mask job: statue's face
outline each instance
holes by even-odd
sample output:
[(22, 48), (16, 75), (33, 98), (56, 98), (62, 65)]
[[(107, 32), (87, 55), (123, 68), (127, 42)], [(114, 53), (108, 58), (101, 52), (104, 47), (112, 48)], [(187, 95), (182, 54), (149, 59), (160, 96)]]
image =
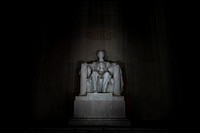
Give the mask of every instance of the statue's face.
[(98, 57), (101, 58), (105, 57), (104, 56), (104, 52), (103, 51), (99, 51), (98, 53)]

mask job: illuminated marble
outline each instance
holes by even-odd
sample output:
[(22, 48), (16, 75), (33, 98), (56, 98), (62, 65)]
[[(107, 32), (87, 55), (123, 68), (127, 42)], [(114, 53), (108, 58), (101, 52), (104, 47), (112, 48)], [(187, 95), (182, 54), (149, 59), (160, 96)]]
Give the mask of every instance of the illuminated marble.
[(120, 67), (117, 63), (113, 63), (105, 61), (104, 60), (104, 52), (100, 50), (100, 51), (97, 52), (98, 60), (97, 62), (89, 63), (84, 63), (81, 65), (80, 76), (80, 95), (85, 95), (92, 92), (95, 93), (101, 92), (108, 93), (112, 93), (115, 95), (121, 95), (121, 94), (123, 90), (123, 85), (122, 72)]

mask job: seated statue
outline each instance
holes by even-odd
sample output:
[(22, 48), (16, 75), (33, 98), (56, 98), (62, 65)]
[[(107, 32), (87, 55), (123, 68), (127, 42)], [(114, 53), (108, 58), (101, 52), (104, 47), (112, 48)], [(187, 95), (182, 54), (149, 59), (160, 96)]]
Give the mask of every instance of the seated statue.
[(80, 95), (86, 95), (88, 92), (93, 93), (100, 93), (98, 92), (105, 93), (113, 93), (113, 95), (121, 95), (123, 88), (123, 84), (122, 73), (121, 69), (119, 65), (115, 63), (112, 63), (104, 61), (104, 52), (102, 51), (98, 51), (97, 54), (98, 57), (98, 61), (97, 62), (89, 63), (84, 63), (81, 65), (80, 78)]

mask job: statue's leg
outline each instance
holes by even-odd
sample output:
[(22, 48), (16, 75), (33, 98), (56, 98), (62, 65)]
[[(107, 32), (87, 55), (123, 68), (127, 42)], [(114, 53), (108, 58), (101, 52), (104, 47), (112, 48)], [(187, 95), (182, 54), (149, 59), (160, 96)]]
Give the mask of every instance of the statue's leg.
[(97, 92), (97, 84), (99, 76), (99, 74), (95, 71), (93, 71), (91, 77), (92, 77), (92, 81), (94, 89), (94, 90), (92, 91)]
[(111, 75), (107, 72), (105, 72), (103, 76), (103, 90), (101, 91), (106, 92), (107, 90), (107, 86), (109, 81), (111, 77)]

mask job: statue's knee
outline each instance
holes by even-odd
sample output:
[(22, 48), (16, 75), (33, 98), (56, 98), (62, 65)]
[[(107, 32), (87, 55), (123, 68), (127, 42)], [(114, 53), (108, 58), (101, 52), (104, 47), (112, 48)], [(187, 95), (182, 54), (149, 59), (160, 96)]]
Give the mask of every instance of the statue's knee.
[(105, 72), (103, 76), (104, 78), (111, 77), (109, 72)]
[(109, 75), (109, 72), (106, 72), (103, 74), (108, 75)]
[(105, 76), (111, 75), (108, 73), (110, 72), (105, 72), (104, 75)]

